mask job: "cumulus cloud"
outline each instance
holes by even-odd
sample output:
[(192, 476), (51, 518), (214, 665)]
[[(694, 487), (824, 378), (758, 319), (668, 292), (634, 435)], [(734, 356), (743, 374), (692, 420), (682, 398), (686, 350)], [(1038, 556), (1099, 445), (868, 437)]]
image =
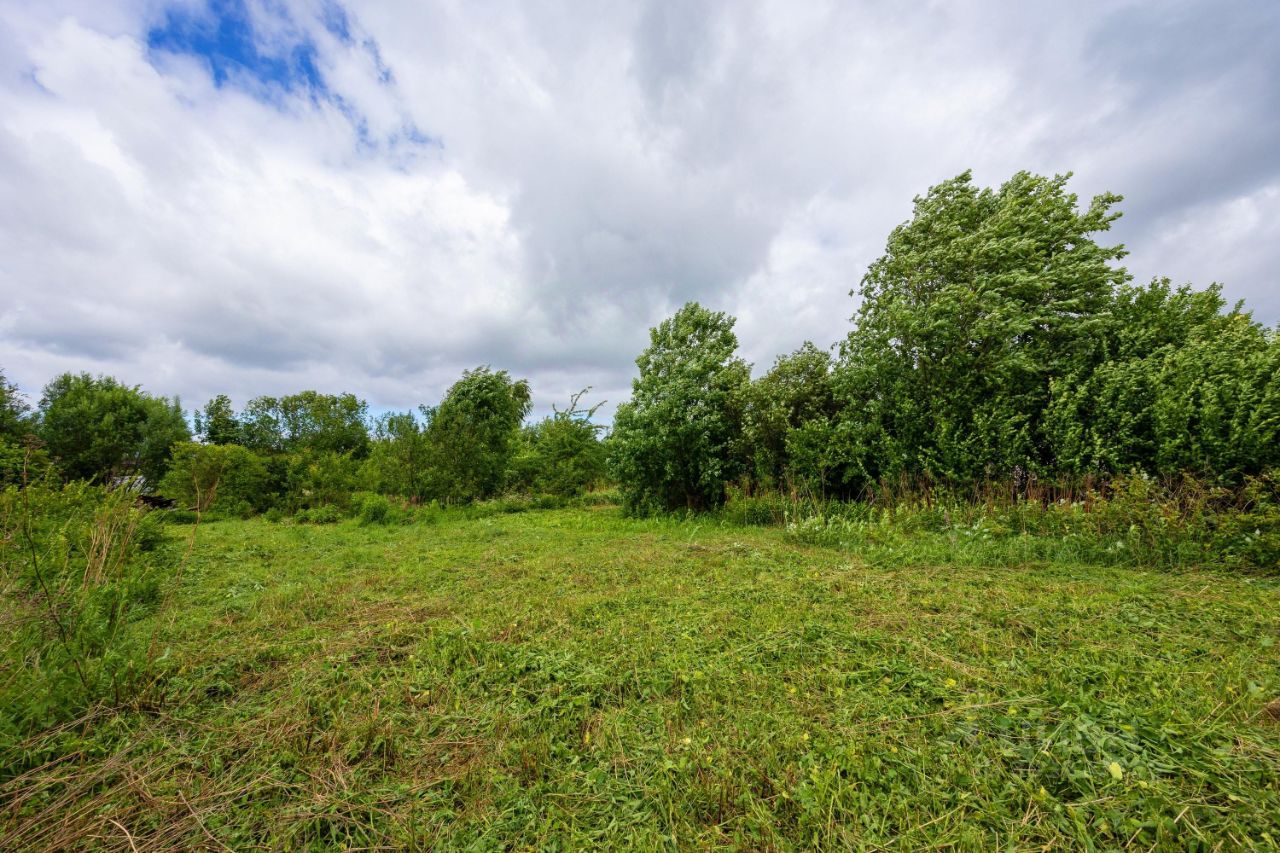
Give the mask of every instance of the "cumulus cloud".
[(824, 346), (844, 335), (855, 304), (849, 293), (919, 192), (967, 168), (991, 185), (1020, 169), (1074, 173), (1081, 196), (1110, 189), (1127, 195), (1116, 237), (1129, 245), (1134, 275), (1221, 283), (1267, 322), (1280, 320), (1272, 274), (1280, 240), (1280, 10), (1271, 1), (1021, 4), (998, 11), (978, 2), (925, 5), (759, 2), (477, 4), (317, 0), (55, 0), (40, 4), (0, 3), (0, 366), (31, 393), (61, 369), (102, 371), (194, 404), (223, 391), (237, 399), (310, 387), (361, 392), (378, 409), (434, 401), (463, 368), (486, 362), (530, 378), (542, 410), (587, 384), (613, 403), (622, 399), (649, 326), (689, 298), (738, 315), (744, 354), (760, 368), (808, 338)]

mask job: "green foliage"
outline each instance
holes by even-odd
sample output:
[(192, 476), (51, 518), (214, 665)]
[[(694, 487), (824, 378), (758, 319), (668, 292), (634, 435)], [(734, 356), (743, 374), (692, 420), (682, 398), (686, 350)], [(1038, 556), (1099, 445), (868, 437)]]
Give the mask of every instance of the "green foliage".
[[(1064, 561), (976, 566), (973, 554), (1019, 537), (921, 507), (900, 518), (918, 529), (856, 554), (795, 541), (783, 530), (720, 525), (712, 517), (633, 519), (601, 508), (490, 514), (478, 506), (437, 510), (432, 525), (274, 525), (255, 519), (202, 526), (192, 564), (176, 584), (173, 610), (154, 617), (165, 650), (162, 699), (39, 737), (4, 755), (0, 849), (130, 848), (153, 849), (945, 850), (1273, 849), (1280, 801), (1276, 770), (1280, 729), (1263, 711), (1280, 693), (1280, 579), (1195, 568), (1172, 572)], [(941, 545), (868, 562), (916, 538), (935, 543), (954, 536), (956, 562), (938, 561)]]
[(860, 287), (862, 301), (835, 374), (835, 388), (843, 408), (836, 439), (847, 482), (853, 489), (904, 473), (951, 481), (969, 481), (993, 475), (1005, 476), (1019, 465), (1041, 471), (1051, 466), (1044, 423), (1052, 379), (1073, 374), (1092, 356), (1114, 290), (1128, 275), (1113, 263), (1125, 254), (1121, 246), (1102, 246), (1093, 239), (1119, 215), (1110, 211), (1119, 196), (1098, 195), (1086, 210), (1077, 210), (1077, 197), (1065, 191), (1066, 175), (1049, 179), (1020, 172), (995, 191), (976, 188), (968, 171), (916, 198), (914, 218), (892, 231), (884, 256), (871, 266)]
[(30, 407), (16, 385), (10, 384), (0, 370), (0, 486), (21, 483), (28, 471), (45, 470), (51, 465), (47, 453), (34, 445), (32, 433), (36, 427), (32, 420)]
[(430, 419), (426, 432), (431, 461), (429, 492), (431, 497), (450, 502), (465, 502), (490, 497), (501, 492), (506, 482), (506, 476), (517, 447), (520, 426), (531, 405), (528, 381), (512, 379), (506, 371), (494, 371), (487, 366), (465, 371), (462, 378), (452, 386)]
[(420, 418), (411, 411), (384, 414), (374, 422), (374, 435), (369, 455), (362, 468), (362, 477), (367, 486), (375, 491), (417, 501), (428, 497), (431, 481), (429, 471), (432, 455), (425, 428), (434, 412), (426, 407), (419, 407)]
[(243, 437), (242, 425), (234, 412), (230, 398), (223, 393), (206, 403), (204, 407), (194, 413), (195, 433), (207, 444), (241, 444)]
[(604, 426), (592, 423), (592, 418), (601, 404), (586, 409), (580, 408), (580, 401), (590, 388), (573, 395), (566, 410), (555, 409), (553, 415), (522, 430), (520, 449), (513, 460), (510, 485), (528, 492), (565, 496), (579, 495), (598, 484), (604, 478), (606, 465), (605, 449), (598, 435)]
[(66, 373), (52, 380), (45, 388), (38, 410), (38, 434), (64, 474), (69, 478), (107, 482), (117, 477), (139, 475), (150, 483), (157, 483), (164, 474), (172, 445), (190, 440), (190, 433), (178, 400), (153, 397), (134, 387), (124, 386), (111, 377)]
[(353, 497), (352, 504), (356, 518), (361, 525), (383, 525), (408, 523), (413, 520), (413, 514), (408, 507), (383, 495), (369, 492), (360, 492)]
[(830, 438), (830, 423), (839, 410), (831, 383), (831, 355), (808, 342), (790, 355), (779, 357), (768, 373), (751, 383), (747, 396), (744, 428), (754, 480), (763, 487), (803, 486), (821, 491), (826, 485), (830, 465), (826, 460)]
[(639, 377), (633, 381), (632, 400), (619, 406), (609, 442), (611, 467), (630, 511), (685, 508), (699, 510), (717, 507), (723, 502), (725, 485), (743, 471), (742, 422), (750, 368), (736, 355), (737, 339), (733, 332), (734, 319), (690, 302), (650, 332), (650, 345), (638, 358)]
[[(1104, 490), (1087, 490), (1071, 499), (1032, 501), (995, 498), (980, 502), (956, 495), (934, 494), (928, 502), (917, 497), (877, 506), (865, 503), (787, 502), (777, 497), (745, 498), (741, 509), (730, 503), (722, 517), (738, 523), (775, 523), (780, 511), (785, 516), (788, 534), (798, 541), (844, 548), (857, 552), (862, 559), (881, 565), (932, 565), (1011, 566), (1060, 562), (1166, 570), (1211, 567), (1254, 572), (1274, 572), (1280, 564), (1280, 483), (1273, 475), (1249, 479), (1239, 488), (1208, 487), (1189, 478), (1169, 487), (1143, 475), (1114, 478)], [(756, 506), (771, 502), (773, 513), (762, 519)]]
[(258, 453), (293, 453), (303, 451), (344, 454), (362, 458), (367, 454), (370, 442), (367, 425), (367, 403), (349, 393), (332, 395), (310, 390), (278, 398), (263, 396), (252, 399), (238, 420), (241, 443)]
[(341, 520), (342, 514), (338, 508), (330, 504), (322, 504), (298, 510), (294, 517), (297, 522), (311, 524), (334, 524)]
[(0, 744), (5, 748), (36, 730), (73, 718), (92, 705), (102, 702), (119, 704), (133, 693), (150, 670), (145, 641), (130, 626), (158, 595), (160, 571), (169, 564), (156, 519), (133, 507), (133, 494), (78, 482), (62, 485), (44, 479), (0, 491), (0, 599), (5, 630), (0, 641), (0, 709)]
[(242, 446), (231, 444), (200, 444), (187, 442), (175, 446), (168, 471), (159, 485), (159, 493), (176, 501), (181, 507), (190, 508), (202, 513), (213, 511), (225, 514), (245, 516), (266, 509), (276, 496), (270, 491), (270, 476), (265, 460)]
[(332, 506), (345, 510), (349, 507), (354, 493), (360, 488), (360, 462), (350, 453), (339, 453), (331, 451), (303, 450), (274, 459), (278, 471), (283, 468), (283, 486), (281, 500), (286, 510)]
[(11, 441), (18, 444), (30, 431), (30, 407), (16, 385), (9, 382), (1, 369), (0, 372), (0, 439)]

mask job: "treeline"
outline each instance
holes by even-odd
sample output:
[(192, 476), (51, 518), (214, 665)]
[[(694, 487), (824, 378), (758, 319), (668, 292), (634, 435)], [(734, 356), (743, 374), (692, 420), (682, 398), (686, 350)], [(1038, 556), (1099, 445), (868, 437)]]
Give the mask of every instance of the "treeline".
[(997, 190), (977, 188), (967, 172), (916, 199), (913, 217), (890, 234), (885, 254), (866, 272), (852, 329), (833, 354), (807, 343), (753, 381), (738, 353), (732, 318), (691, 303), (652, 331), (650, 346), (638, 359), (632, 399), (618, 409), (610, 442), (614, 470), (628, 504), (635, 510), (714, 507), (724, 501), (728, 484), (847, 498), (869, 498), (897, 490), (969, 492), (995, 482), (1023, 491), (1029, 483), (1103, 482), (1122, 473), (1165, 479), (1192, 477), (1212, 485), (1236, 485), (1280, 467), (1280, 335), (1254, 321), (1239, 303), (1228, 309), (1216, 284), (1202, 291), (1161, 280), (1137, 286), (1119, 262), (1126, 250), (1097, 242), (1116, 217), (1117, 195), (1100, 195), (1082, 210), (1063, 178), (1019, 173)]
[(108, 377), (65, 374), (48, 383), (35, 411), (29, 411), (13, 386), (4, 382), (3, 450), (6, 479), (13, 483), (35, 471), (111, 485), (126, 485), (174, 499), (184, 508), (245, 516), (274, 509), (289, 514), (325, 508), (347, 511), (356, 495), (365, 492), (400, 498), (407, 502), (466, 503), (512, 490), (569, 497), (595, 485), (604, 477), (605, 459), (598, 426), (590, 421), (594, 410), (579, 407), (585, 391), (573, 397), (567, 407), (533, 424), (525, 424), (530, 408), (529, 383), (485, 366), (465, 372), (437, 406), (370, 417), (367, 403), (353, 395), (307, 391), (282, 397), (258, 396), (237, 413), (227, 395), (219, 395), (193, 414), (194, 430), (189, 429), (178, 401), (160, 399)]
[(916, 198), (913, 218), (891, 232), (884, 255), (870, 267), (857, 291), (862, 299), (846, 339), (827, 351), (808, 342), (755, 379), (738, 353), (733, 318), (691, 303), (652, 330), (629, 401), (620, 405), (608, 438), (576, 395), (564, 410), (531, 425), (529, 383), (485, 366), (466, 372), (437, 406), (370, 418), (366, 403), (352, 394), (303, 393), (253, 399), (238, 413), (223, 395), (196, 411), (191, 432), (179, 404), (105, 377), (66, 374), (50, 382), (33, 412), (6, 382), (0, 419), (0, 465), (11, 483), (23, 467), (48, 466), (65, 478), (116, 483), (133, 476), (188, 507), (238, 514), (350, 509), (353, 494), (374, 493), (412, 502), (464, 503), (513, 491), (570, 496), (611, 480), (633, 512), (716, 508), (733, 488), (848, 499), (873, 498), (900, 488), (965, 490), (996, 482), (1021, 491), (1035, 483), (1105, 482), (1120, 473), (1232, 486), (1280, 467), (1280, 335), (1224, 301), (1217, 284), (1201, 290), (1160, 280), (1137, 286), (1121, 264), (1125, 249), (1099, 241), (1117, 217), (1118, 195), (1100, 195), (1082, 208), (1065, 181), (1021, 172), (997, 189), (978, 188), (967, 172)]

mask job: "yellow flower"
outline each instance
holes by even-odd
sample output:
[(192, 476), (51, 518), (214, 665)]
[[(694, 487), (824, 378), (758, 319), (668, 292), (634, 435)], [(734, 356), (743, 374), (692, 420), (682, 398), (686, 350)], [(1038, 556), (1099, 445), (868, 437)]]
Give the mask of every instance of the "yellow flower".
[(1123, 777), (1123, 770), (1118, 762), (1112, 761), (1108, 767), (1108, 771), (1114, 780), (1121, 780)]

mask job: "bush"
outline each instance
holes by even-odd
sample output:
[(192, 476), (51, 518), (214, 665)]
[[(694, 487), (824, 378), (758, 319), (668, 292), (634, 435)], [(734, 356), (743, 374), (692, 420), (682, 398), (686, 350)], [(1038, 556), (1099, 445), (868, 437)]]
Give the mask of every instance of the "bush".
[(330, 524), (337, 523), (341, 517), (340, 511), (333, 505), (326, 504), (318, 506), (307, 508), (298, 511), (294, 518), (300, 523), (323, 524)]
[(274, 496), (269, 491), (270, 478), (265, 460), (246, 448), (234, 444), (210, 445), (187, 442), (175, 446), (168, 471), (158, 486), (161, 494), (178, 502), (180, 506), (203, 512), (214, 512), (237, 517), (246, 517), (269, 506)]
[(146, 639), (132, 631), (132, 623), (157, 599), (162, 570), (169, 565), (171, 553), (166, 547), (159, 516), (134, 507), (134, 495), (124, 490), (111, 491), (81, 482), (60, 486), (38, 481), (21, 490), (11, 487), (0, 493), (0, 554), (3, 558), (2, 597), (4, 630), (0, 643), (5, 676), (0, 682), (0, 741), (9, 742), (75, 716), (96, 703), (123, 703), (144, 681), (150, 666)]
[(411, 521), (412, 515), (406, 507), (380, 494), (365, 492), (355, 494), (352, 501), (356, 517), (361, 525), (378, 525), (401, 524)]
[(817, 505), (787, 514), (787, 536), (801, 542), (855, 549), (868, 560), (912, 564), (931, 562), (976, 565), (1015, 565), (1044, 561), (1173, 569), (1212, 566), (1237, 570), (1275, 572), (1280, 565), (1280, 481), (1273, 475), (1248, 479), (1240, 489), (1214, 488), (1190, 479), (1165, 485), (1143, 475), (1120, 478), (1103, 488), (1044, 502), (1006, 499), (980, 503), (962, 500), (901, 502), (878, 507), (863, 503)]

